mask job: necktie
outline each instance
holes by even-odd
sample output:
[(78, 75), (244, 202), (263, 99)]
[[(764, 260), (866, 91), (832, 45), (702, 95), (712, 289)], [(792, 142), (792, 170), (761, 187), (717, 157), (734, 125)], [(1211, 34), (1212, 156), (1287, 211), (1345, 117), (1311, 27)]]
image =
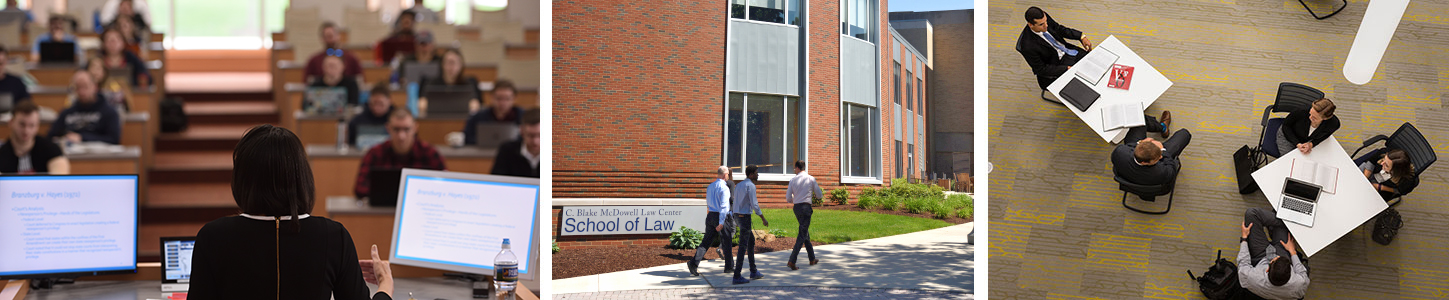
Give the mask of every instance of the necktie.
[(1064, 52), (1067, 55), (1073, 56), (1077, 55), (1078, 51), (1073, 49), (1066, 48), (1062, 45), (1048, 32), (1043, 32), (1044, 36), (1046, 37), (1050, 44), (1051, 44), (1059, 50)]

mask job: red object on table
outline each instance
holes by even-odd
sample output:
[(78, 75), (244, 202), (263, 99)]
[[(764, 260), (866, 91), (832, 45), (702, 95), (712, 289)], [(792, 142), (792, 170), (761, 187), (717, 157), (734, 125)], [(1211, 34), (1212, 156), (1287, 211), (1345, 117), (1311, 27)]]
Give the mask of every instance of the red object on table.
[(1118, 64), (1114, 64), (1109, 71), (1109, 76), (1108, 87), (1121, 89), (1125, 90), (1129, 89), (1132, 78), (1132, 74), (1134, 73), (1134, 67)]

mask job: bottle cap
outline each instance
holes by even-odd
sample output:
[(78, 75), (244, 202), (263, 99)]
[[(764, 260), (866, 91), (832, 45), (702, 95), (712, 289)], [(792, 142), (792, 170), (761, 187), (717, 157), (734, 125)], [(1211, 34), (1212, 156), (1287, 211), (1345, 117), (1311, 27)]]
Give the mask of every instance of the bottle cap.
[(508, 238), (504, 238), (503, 240), (503, 244), (508, 245), (506, 244), (510, 244), (510, 240)]

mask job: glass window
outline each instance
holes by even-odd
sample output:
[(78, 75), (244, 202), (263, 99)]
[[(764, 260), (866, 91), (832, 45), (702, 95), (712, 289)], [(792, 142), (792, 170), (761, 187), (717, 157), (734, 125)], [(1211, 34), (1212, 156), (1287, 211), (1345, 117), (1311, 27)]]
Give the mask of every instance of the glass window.
[(785, 24), (799, 25), (800, 17), (798, 12), (799, 0), (731, 0), (731, 8), (730, 17), (737, 19), (746, 19), (756, 21)]
[(923, 111), (924, 109), (924, 87), (923, 80), (917, 78), (916, 83), (918, 84), (916, 85), (917, 97), (916, 98), (917, 102), (916, 106), (922, 108), (917, 110), (918, 115), (924, 115)]
[(787, 0), (788, 2), (786, 5), (788, 11), (786, 14), (790, 25), (794, 25), (798, 26), (802, 24), (803, 19), (800, 13), (801, 2), (804, 2), (799, 0), (793, 1)]
[(910, 71), (906, 71), (905, 76), (906, 83), (905, 87), (906, 103), (906, 110), (914, 111), (914, 103), (912, 90), (912, 86), (911, 82), (912, 74)]
[(874, 14), (876, 10), (873, 0), (842, 0), (842, 34), (850, 36), (870, 42), (874, 42), (871, 29), (876, 27), (871, 25), (875, 19)]
[(745, 2), (747, 0), (731, 0), (731, 18), (740, 19), (745, 19), (747, 6)]
[(894, 154), (895, 152), (895, 167), (894, 178), (902, 178), (904, 174), (903, 169), (903, 162), (902, 155), (903, 157), (902, 145), (902, 141), (895, 141)]
[(899, 62), (895, 62), (894, 75), (894, 84), (895, 104), (901, 104), (901, 92), (900, 75), (901, 65)]
[(907, 145), (907, 171), (906, 178), (914, 178), (915, 172), (915, 168), (914, 144), (910, 145)]
[(875, 108), (851, 104), (846, 104), (847, 116), (845, 126), (847, 130), (846, 143), (849, 147), (845, 150), (847, 157), (847, 176), (858, 177), (879, 177), (879, 163), (878, 114)]
[(727, 147), (726, 160), (731, 167), (743, 167), (749, 165), (759, 165), (761, 174), (787, 174), (792, 171), (788, 166), (795, 160), (800, 160), (800, 150), (804, 147), (801, 142), (799, 101), (798, 97), (754, 94), (730, 93), (726, 126)]

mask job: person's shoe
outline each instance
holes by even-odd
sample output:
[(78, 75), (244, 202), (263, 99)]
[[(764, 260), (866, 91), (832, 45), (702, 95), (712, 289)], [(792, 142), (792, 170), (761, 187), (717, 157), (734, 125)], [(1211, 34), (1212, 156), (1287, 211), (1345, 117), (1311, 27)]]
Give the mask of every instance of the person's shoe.
[(691, 261), (686, 264), (688, 265), (687, 266), (689, 271), (692, 276), (700, 276), (700, 275), (697, 270), (698, 266), (698, 262)]
[(1162, 134), (1164, 139), (1168, 138), (1171, 132), (1170, 127), (1172, 120), (1171, 111), (1163, 111), (1159, 120), (1164, 126)]
[(738, 275), (736, 275), (733, 279), (733, 284), (745, 284), (750, 282), (750, 280), (744, 278)]
[(791, 262), (789, 262), (788, 261), (787, 266), (790, 270), (798, 270), (798, 267), (796, 267), (795, 263)]
[(726, 266), (723, 272), (727, 274), (732, 273), (732, 271), (734, 268), (730, 266)]
[(755, 280), (759, 279), (764, 278), (764, 275), (757, 271), (752, 271), (749, 277), (751, 279), (755, 279)]
[(810, 265), (814, 265), (818, 264), (819, 261), (815, 259), (811, 259), (809, 263)]

